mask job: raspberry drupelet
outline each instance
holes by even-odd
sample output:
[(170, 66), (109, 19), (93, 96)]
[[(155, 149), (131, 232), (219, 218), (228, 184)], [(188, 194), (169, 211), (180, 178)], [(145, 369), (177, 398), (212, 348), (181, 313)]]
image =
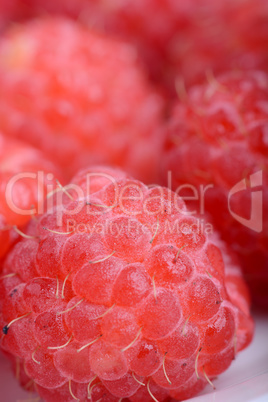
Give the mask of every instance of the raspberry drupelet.
[(47, 18), (34, 20), (24, 24), (12, 26), (0, 40), (0, 128), (9, 136), (22, 139), (39, 148), (60, 165), (69, 179), (76, 173), (78, 169), (91, 163), (104, 163), (121, 166), (144, 181), (153, 182), (155, 178), (161, 145), (161, 137), (157, 132), (162, 120), (162, 97), (152, 89), (138, 60), (136, 50), (131, 46), (85, 28), (78, 23), (64, 18)]
[(61, 181), (61, 174), (54, 164), (50, 161), (38, 150), (22, 142), (7, 138), (0, 133), (0, 259), (3, 258), (11, 244), (16, 241), (22, 227), (31, 220), (34, 212), (37, 207), (41, 208), (42, 202), (48, 189), (53, 190), (57, 187), (57, 179)]
[(164, 171), (172, 171), (172, 184), (174, 190), (183, 184), (192, 185), (199, 191), (201, 185), (208, 186), (205, 195), (205, 208), (212, 216), (223, 237), (239, 255), (247, 281), (251, 289), (255, 302), (261, 306), (268, 308), (268, 151), (268, 75), (262, 72), (254, 71), (246, 73), (241, 72), (227, 73), (216, 78), (211, 76), (209, 82), (199, 86), (192, 87), (185, 99), (176, 105), (166, 131), (166, 141), (164, 151)]
[[(250, 343), (253, 332), (253, 323), (249, 313), (249, 297), (237, 263), (217, 238), (210, 241), (206, 232), (201, 230), (197, 218), (188, 215), (184, 201), (166, 188), (158, 186), (150, 188), (121, 171), (102, 167), (93, 167), (81, 172), (60, 192), (50, 195), (47, 212), (31, 223), (26, 231), (32, 237), (19, 241), (10, 252), (5, 262), (3, 275), (0, 279), (1, 302), (0, 317), (3, 329), (1, 348), (10, 356), (15, 368), (20, 367), (20, 383), (35, 385), (40, 396), (49, 402), (57, 401), (90, 400), (118, 401), (120, 397), (133, 402), (144, 401), (167, 401), (171, 398), (184, 399), (192, 396), (200, 391), (217, 376), (228, 368), (237, 353)], [(222, 248), (224, 257), (218, 247)]]

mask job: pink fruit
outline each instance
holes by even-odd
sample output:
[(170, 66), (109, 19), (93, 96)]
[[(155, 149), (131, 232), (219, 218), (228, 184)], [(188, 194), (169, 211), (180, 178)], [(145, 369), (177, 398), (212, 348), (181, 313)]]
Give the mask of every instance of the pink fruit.
[[(155, 187), (162, 195), (156, 199), (155, 192), (143, 184), (113, 169), (94, 167), (86, 172), (95, 172), (94, 190), (82, 198), (72, 193), (70, 185), (60, 189), (71, 197), (55, 209), (59, 220), (48, 219), (52, 209), (29, 225), (36, 239), (22, 239), (11, 251), (6, 261), (0, 283), (1, 301), (0, 318), (3, 328), (1, 348), (22, 361), (27, 376), (35, 382), (41, 397), (48, 401), (92, 398), (96, 402), (101, 398), (105, 401), (115, 401), (119, 398), (129, 398), (130, 402), (146, 401), (152, 398), (160, 402), (177, 395), (187, 398), (200, 391), (205, 384), (227, 368), (238, 351), (244, 349), (251, 340), (254, 328), (248, 309), (249, 301), (239, 267), (226, 247), (217, 239), (197, 232), (196, 219), (188, 220), (181, 211), (183, 201), (170, 191), (161, 187)], [(91, 208), (85, 211), (85, 205), (91, 206), (97, 198), (98, 216), (89, 232), (79, 233), (79, 226), (92, 212)], [(126, 200), (125, 189), (136, 189), (141, 188), (140, 208), (137, 212), (137, 198), (128, 197), (128, 214), (119, 209)], [(180, 220), (187, 222), (187, 233), (177, 233), (176, 227), (165, 237), (165, 220), (169, 222)], [(109, 206), (111, 185), (103, 180), (108, 173), (114, 177), (114, 188), (123, 190), (115, 200), (115, 207)], [(24, 266), (30, 263), (25, 257), (28, 245), (31, 252), (31, 263), (35, 265), (26, 276)], [(79, 182), (83, 189), (87, 177), (80, 173), (72, 181), (72, 185)], [(40, 230), (40, 223), (46, 220), (51, 225), (45, 230)], [(178, 239), (187, 241), (182, 249), (177, 248)], [(162, 201), (166, 209), (152, 212)], [(72, 231), (67, 231), (68, 215), (72, 220)], [(190, 222), (194, 224), (194, 235), (190, 237)], [(81, 210), (71, 209), (78, 206), (76, 201), (80, 203)], [(75, 241), (79, 245), (77, 254), (74, 247)], [(220, 249), (224, 252), (225, 264)]]
[(41, 149), (63, 168), (66, 177), (70, 178), (78, 169), (91, 163), (107, 163), (122, 166), (128, 171), (149, 182), (153, 181), (156, 176), (162, 138), (157, 134), (162, 118), (162, 98), (150, 86), (138, 61), (135, 49), (128, 45), (99, 34), (65, 18), (39, 19), (11, 28), (0, 41), (0, 85), (1, 89), (0, 114), (0, 128), (9, 136), (22, 139)]
[[(0, 132), (0, 231), (0, 258), (4, 257), (9, 247), (16, 239), (19, 235), (11, 228), (20, 228), (32, 219), (32, 216), (42, 209), (42, 205), (46, 194), (57, 187), (56, 179), (62, 180), (58, 169), (38, 150), (24, 143), (4, 137)], [(32, 242), (25, 245), (20, 245), (21, 248), (26, 247), (30, 250), (32, 246)], [(29, 265), (26, 270), (30, 269)]]
[[(223, 237), (238, 254), (256, 304), (268, 307), (268, 208), (268, 156), (267, 138), (268, 130), (268, 75), (261, 72), (253, 71), (247, 73), (233, 72), (214, 78), (202, 85), (192, 87), (185, 101), (177, 103), (167, 128), (164, 155), (164, 171), (172, 173), (172, 187), (182, 195), (193, 197), (193, 189), (197, 191), (198, 202), (191, 201), (195, 209), (202, 214), (200, 200), (203, 200), (205, 211), (211, 214), (215, 225), (220, 231)], [(206, 188), (204, 194), (201, 188)]]

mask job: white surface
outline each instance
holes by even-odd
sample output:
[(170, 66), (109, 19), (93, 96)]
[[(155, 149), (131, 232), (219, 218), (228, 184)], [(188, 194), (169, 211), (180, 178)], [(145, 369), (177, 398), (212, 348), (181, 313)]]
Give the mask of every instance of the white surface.
[[(201, 395), (187, 401), (192, 402), (263, 402), (268, 402), (268, 315), (264, 316), (255, 316), (256, 324), (256, 331), (254, 340), (248, 349), (240, 353), (230, 368), (217, 379), (213, 382), (216, 387), (216, 392), (208, 385)], [(25, 402), (38, 401), (34, 397), (20, 389), (10, 371), (9, 364), (0, 354), (0, 402)]]

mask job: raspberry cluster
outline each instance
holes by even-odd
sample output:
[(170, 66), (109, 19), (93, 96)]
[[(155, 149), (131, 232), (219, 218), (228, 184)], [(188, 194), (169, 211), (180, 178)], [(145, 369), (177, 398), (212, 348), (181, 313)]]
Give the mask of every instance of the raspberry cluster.
[[(42, 153), (26, 144), (15, 140), (9, 139), (0, 133), (0, 259), (3, 258), (11, 244), (15, 241), (20, 230), (32, 217), (31, 209), (34, 211), (38, 204), (40, 206), (46, 193), (46, 189), (54, 190), (57, 185), (56, 178), (61, 179), (60, 173), (53, 163), (46, 159)], [(38, 185), (38, 176), (40, 180)], [(25, 212), (22, 215), (21, 211)]]
[(48, 19), (36, 20), (10, 28), (0, 40), (0, 128), (9, 136), (25, 140), (42, 150), (62, 168), (68, 180), (76, 173), (77, 169), (93, 163), (105, 163), (120, 166), (146, 182), (154, 181), (161, 147), (161, 138), (157, 134), (162, 118), (162, 99), (148, 84), (144, 73), (138, 61), (135, 49), (128, 45), (99, 34), (67, 19), (62, 18)]
[[(219, 228), (224, 239), (230, 243), (239, 256), (244, 268), (245, 276), (252, 290), (255, 299), (261, 306), (268, 306), (268, 174), (268, 133), (267, 129), (268, 109), (268, 75), (262, 72), (254, 71), (246, 74), (241, 72), (225, 74), (216, 78), (212, 76), (209, 82), (203, 85), (192, 87), (183, 103), (179, 101), (174, 109), (172, 118), (166, 130), (166, 137), (164, 161), (165, 171), (171, 170), (174, 189), (185, 183), (194, 185), (197, 189), (202, 185), (211, 187), (205, 192), (205, 209), (212, 214), (215, 225)], [(258, 201), (254, 202), (256, 191), (262, 191)], [(245, 224), (252, 218), (252, 227)], [(256, 216), (263, 208), (263, 216)], [(243, 181), (239, 188), (233, 187)], [(242, 223), (239, 217), (245, 219)]]
[(0, 0), (0, 327), (0, 351), (10, 359), (16, 377), (25, 389), (36, 393), (46, 402), (99, 401), (162, 402), (185, 400), (197, 394), (206, 386), (214, 387), (214, 379), (228, 368), (239, 352), (248, 346), (253, 337), (254, 325), (249, 309), (251, 301), (246, 281), (249, 285), (255, 306), (268, 307), (268, 28), (268, 0)]
[(201, 230), (199, 220), (188, 214), (183, 200), (168, 189), (159, 186), (149, 187), (120, 171), (106, 168), (91, 168), (77, 174), (71, 183), (47, 198), (47, 212), (31, 222), (26, 231), (27, 237), (17, 243), (7, 257), (0, 283), (0, 319), (3, 329), (1, 347), (12, 360), (21, 384), (29, 388), (35, 385), (41, 397), (49, 402), (74, 400), (113, 401), (123, 398), (132, 402), (189, 398), (201, 390), (208, 382), (213, 386), (212, 380), (228, 368), (237, 353), (250, 343), (253, 332), (253, 324), (249, 312), (249, 299), (246, 286), (234, 257), (215, 235), (211, 237)]

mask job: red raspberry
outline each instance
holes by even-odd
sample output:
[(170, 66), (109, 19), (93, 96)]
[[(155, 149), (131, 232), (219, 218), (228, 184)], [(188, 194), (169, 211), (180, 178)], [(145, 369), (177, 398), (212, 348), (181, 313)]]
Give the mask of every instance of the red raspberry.
[(135, 49), (130, 46), (97, 34), (67, 19), (47, 19), (33, 21), (27, 24), (11, 28), (0, 42), (0, 85), (1, 89), (0, 112), (0, 127), (10, 136), (23, 139), (44, 151), (63, 168), (67, 176), (75, 174), (77, 168), (93, 163), (108, 163), (122, 166), (129, 171), (149, 182), (154, 181), (161, 144), (161, 138), (156, 134), (161, 120), (162, 99), (149, 86), (137, 60)]
[[(268, 179), (267, 171), (268, 161), (268, 76), (260, 72), (239, 73), (229, 73), (216, 79), (212, 77), (210, 82), (201, 86), (192, 87), (185, 101), (177, 103), (168, 127), (164, 159), (165, 171), (172, 171), (173, 190), (184, 183), (194, 185), (199, 192), (201, 185), (213, 185), (205, 193), (205, 209), (212, 214), (215, 225), (219, 228), (224, 239), (231, 244), (234, 250), (238, 252), (248, 282), (252, 290), (255, 301), (259, 304), (268, 307)], [(251, 204), (255, 190), (262, 190), (263, 205), (263, 220), (254, 221), (253, 224), (262, 224), (264, 228), (258, 227), (246, 227), (237, 216), (246, 219), (250, 219)], [(247, 190), (239, 191), (232, 195), (231, 189), (245, 177), (247, 181)], [(248, 181), (251, 175), (257, 172), (257, 176), (252, 176), (252, 188), (248, 188)], [(254, 214), (262, 209), (259, 203), (254, 208)], [(254, 182), (254, 177), (262, 176), (262, 188), (260, 180)], [(230, 199), (230, 209), (228, 205), (228, 195)], [(234, 218), (230, 212), (237, 214)], [(192, 189), (189, 196), (193, 196)]]
[[(41, 152), (21, 142), (6, 138), (0, 133), (0, 231), (0, 259), (4, 256), (10, 245), (15, 240), (17, 233), (11, 228), (14, 226), (20, 228), (32, 218), (32, 214), (30, 211), (38, 206), (40, 208), (46, 190), (50, 187), (50, 191), (54, 189), (56, 185), (56, 178), (60, 178), (59, 172), (53, 164), (43, 156)], [(22, 214), (21, 210), (26, 212)]]
[(25, 15), (29, 17), (46, 13), (66, 15), (101, 30), (128, 40), (135, 45), (146, 64), (149, 72), (156, 81), (166, 84), (173, 93), (175, 80), (178, 76), (184, 80), (188, 86), (203, 79), (206, 72), (211, 70), (215, 73), (223, 72), (227, 69), (248, 69), (257, 68), (268, 69), (267, 47), (268, 5), (266, 0), (243, 0), (239, 1), (227, 0), (186, 0), (182, 1), (174, 0), (97, 0), (93, 1), (81, 0), (18, 0), (19, 16), (15, 12), (13, 18)]
[(158, 81), (165, 82), (174, 93), (174, 85), (177, 78), (183, 79), (187, 86), (202, 80), (208, 70), (217, 73), (233, 68), (237, 69), (268, 68), (267, 44), (268, 10), (267, 0), (244, 0), (240, 1), (226, 0), (186, 0), (182, 1), (174, 0), (125, 0), (119, 1), (109, 0), (104, 2), (100, 1), (100, 13), (105, 22), (107, 29), (129, 39), (133, 43), (137, 46), (153, 77)]
[[(245, 348), (253, 336), (253, 323), (248, 311), (249, 303), (245, 285), (238, 267), (218, 240), (210, 240), (200, 227), (198, 219), (188, 216), (184, 202), (169, 190), (161, 187), (150, 188), (119, 171), (105, 168), (92, 168), (77, 174), (70, 186), (63, 188), (66, 197), (63, 202), (32, 223), (30, 230), (35, 239), (23, 239), (11, 251), (4, 265), (4, 275), (0, 280), (1, 299), (0, 318), (3, 328), (1, 347), (16, 358), (24, 368), (23, 378), (28, 377), (34, 381), (41, 396), (47, 401), (67, 401), (78, 398), (84, 401), (89, 395), (93, 400), (116, 401), (120, 398), (127, 398), (132, 402), (156, 400), (163, 401), (169, 397), (188, 398), (203, 389), (208, 381), (227, 369), (237, 352)], [(218, 244), (223, 248), (227, 262), (225, 267)]]

